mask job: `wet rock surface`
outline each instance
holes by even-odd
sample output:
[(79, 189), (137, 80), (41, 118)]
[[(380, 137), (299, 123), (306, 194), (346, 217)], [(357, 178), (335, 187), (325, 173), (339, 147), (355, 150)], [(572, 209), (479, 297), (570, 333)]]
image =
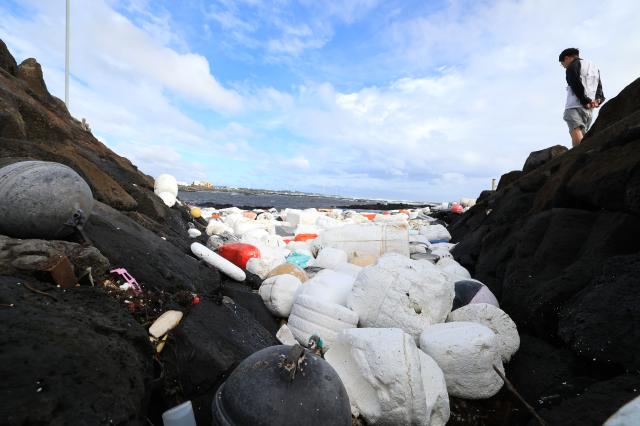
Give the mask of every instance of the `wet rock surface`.
[[(125, 311), (99, 290), (92, 288), (79, 288), (72, 291), (62, 291), (50, 285), (31, 279), (0, 276), (0, 398), (0, 423), (8, 425), (39, 424), (67, 424), (74, 422), (85, 424), (144, 424), (149, 385), (153, 379), (152, 350), (145, 330)], [(51, 295), (47, 296), (30, 290), (27, 286)]]
[[(640, 390), (614, 390), (615, 386), (632, 383), (637, 379), (639, 336), (633, 325), (638, 323), (640, 308), (637, 298), (640, 268), (638, 253), (640, 249), (640, 136), (640, 78), (604, 106), (593, 128), (578, 147), (557, 155), (553, 154), (555, 147), (536, 153), (528, 162), (527, 173), (510, 172), (497, 191), (487, 194), (449, 229), (455, 242), (459, 242), (453, 253), (455, 258), (498, 297), (502, 308), (516, 321), (519, 331), (530, 335), (507, 370), (531, 402), (551, 395), (552, 402), (541, 411), (551, 424), (599, 424)], [(545, 382), (527, 380), (535, 370), (543, 371)], [(571, 422), (572, 416), (585, 421)]]

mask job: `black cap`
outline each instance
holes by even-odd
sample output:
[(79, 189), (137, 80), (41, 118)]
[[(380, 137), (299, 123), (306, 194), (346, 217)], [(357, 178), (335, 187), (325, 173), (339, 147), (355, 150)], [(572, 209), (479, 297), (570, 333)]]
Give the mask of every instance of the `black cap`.
[(562, 62), (565, 57), (570, 56), (579, 56), (579, 50), (576, 48), (567, 48), (562, 51), (559, 56), (559, 61)]

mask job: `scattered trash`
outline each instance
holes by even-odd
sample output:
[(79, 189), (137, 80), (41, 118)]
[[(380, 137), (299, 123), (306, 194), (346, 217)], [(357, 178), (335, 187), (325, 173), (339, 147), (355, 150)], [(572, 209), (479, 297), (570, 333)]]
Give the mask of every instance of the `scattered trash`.
[(128, 272), (125, 268), (118, 268), (110, 271), (110, 273), (119, 275), (127, 282), (121, 286), (121, 289), (126, 290), (127, 288), (131, 288), (137, 296), (142, 293), (142, 288), (135, 279)]
[(197, 229), (193, 228), (190, 228), (188, 231), (188, 236), (191, 238), (196, 238), (202, 235), (201, 231)]
[(217, 252), (221, 256), (241, 268), (246, 269), (247, 261), (252, 258), (261, 258), (260, 250), (256, 247), (252, 245), (244, 243), (229, 243), (220, 247)]
[(190, 209), (190, 213), (193, 218), (200, 218), (202, 214), (201, 211), (201, 209), (197, 207), (193, 207)]
[(170, 310), (165, 312), (161, 316), (156, 319), (149, 329), (149, 334), (155, 338), (159, 339), (166, 334), (171, 330), (177, 326), (183, 317), (183, 312), (174, 310)]
[(72, 265), (67, 256), (61, 255), (54, 255), (49, 258), (42, 272), (48, 275), (49, 280), (64, 289), (75, 287), (78, 281), (75, 275)]
[(291, 253), (286, 259), (286, 261), (295, 265), (301, 268), (305, 268), (307, 267), (309, 262), (312, 258), (312, 256), (309, 256), (304, 254), (296, 253)]

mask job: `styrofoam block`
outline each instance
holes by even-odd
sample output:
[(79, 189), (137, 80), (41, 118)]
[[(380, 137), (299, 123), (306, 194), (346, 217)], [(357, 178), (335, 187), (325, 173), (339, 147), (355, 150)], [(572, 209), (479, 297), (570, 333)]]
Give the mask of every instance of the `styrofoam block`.
[(207, 226), (205, 231), (207, 235), (211, 236), (212, 235), (218, 235), (222, 234), (226, 232), (233, 234), (234, 232), (232, 227), (223, 222), (216, 220), (210, 220)]
[(278, 331), (276, 334), (276, 338), (283, 344), (286, 345), (290, 345), (292, 346), (297, 344), (297, 341), (289, 328), (285, 323)]
[(437, 268), (438, 267), (446, 273), (454, 277), (460, 277), (457, 279), (469, 279), (472, 277), (466, 268), (465, 268), (452, 258), (441, 258), (436, 264)]
[(493, 368), (494, 364), (501, 372), (505, 372), (499, 350), (498, 339), (494, 332), (486, 326), (471, 322), (450, 322), (427, 327), (420, 336), (420, 349), (433, 358), (443, 371), (447, 385), (448, 395), (469, 399), (479, 399), (488, 398), (496, 394), (503, 385), (503, 381)]
[(157, 193), (158, 197), (162, 199), (163, 203), (168, 207), (170, 208), (174, 206), (176, 202), (176, 197), (172, 194), (168, 192), (161, 192)]
[(327, 229), (344, 226), (343, 222), (332, 217), (321, 215), (316, 220), (315, 225), (320, 229)]
[(254, 258), (250, 258), (247, 262), (246, 266), (246, 270), (254, 274), (258, 275), (261, 279), (265, 279), (270, 271), (284, 261), (275, 259)]
[(316, 209), (310, 208), (303, 211), (295, 209), (286, 209), (286, 216), (287, 220), (292, 226), (307, 225), (315, 225), (316, 221), (320, 214)]
[[(288, 320), (288, 326), (298, 342), (302, 345), (307, 346), (309, 339), (312, 335), (316, 334), (322, 338), (326, 347), (330, 347), (339, 332), (345, 329), (356, 327), (358, 322), (358, 314), (345, 307), (337, 304), (315, 299), (313, 296), (301, 295), (296, 298)], [(309, 284), (304, 284), (301, 288), (305, 287)]]
[(328, 302), (346, 306), (348, 297), (351, 292), (355, 278), (351, 275), (327, 269), (324, 269), (316, 274), (313, 278), (309, 279), (304, 285), (298, 289), (298, 295), (305, 295), (312, 296), (318, 300), (322, 300)]
[(452, 238), (449, 232), (444, 226), (439, 224), (429, 225), (425, 226), (420, 229), (420, 233), (424, 235), (431, 241), (444, 240), (448, 241)]
[(449, 414), (448, 396), (442, 373), (436, 363), (419, 352), (411, 336), (396, 328), (370, 329), (348, 329), (341, 332), (325, 355), (326, 359), (339, 375), (348, 393), (353, 413), (361, 415), (370, 425), (442, 425), (448, 420)]
[(357, 312), (360, 318), (360, 327), (397, 327), (410, 334), (417, 340), (424, 328), (432, 324), (444, 322), (452, 306), (454, 295), (454, 285), (443, 272), (429, 262), (413, 260), (402, 255), (390, 253), (380, 257), (375, 265), (363, 269), (355, 280), (352, 291), (347, 300), (347, 306)]
[(465, 322), (463, 321), (478, 323), (486, 326), (492, 330), (496, 335), (498, 339), (498, 348), (503, 362), (508, 362), (518, 349), (520, 344), (520, 339), (516, 325), (510, 317), (502, 310), (490, 304), (484, 303), (473, 303), (455, 310), (450, 313), (447, 320), (449, 322)]
[(196, 238), (200, 236), (202, 234), (200, 230), (194, 228), (190, 228), (188, 231), (188, 236), (192, 238)]
[(178, 194), (178, 187), (177, 182), (174, 176), (167, 174), (161, 174), (155, 179), (154, 184), (154, 191), (158, 196), (159, 194), (165, 192), (173, 195), (174, 200)]
[(640, 424), (640, 396), (630, 401), (617, 411), (605, 422), (603, 426), (629, 426), (636, 425)]
[(271, 313), (279, 317), (285, 318), (289, 316), (293, 305), (296, 292), (302, 284), (298, 278), (289, 274), (284, 274), (271, 277), (266, 279), (261, 285), (259, 289), (259, 293), (265, 305)]
[(347, 253), (343, 250), (330, 247), (326, 247), (321, 249), (314, 263), (315, 266), (329, 269), (333, 269), (339, 265), (347, 262)]
[(351, 276), (355, 279), (361, 271), (363, 268), (360, 266), (350, 263), (346, 262), (335, 266), (334, 271), (344, 273)]

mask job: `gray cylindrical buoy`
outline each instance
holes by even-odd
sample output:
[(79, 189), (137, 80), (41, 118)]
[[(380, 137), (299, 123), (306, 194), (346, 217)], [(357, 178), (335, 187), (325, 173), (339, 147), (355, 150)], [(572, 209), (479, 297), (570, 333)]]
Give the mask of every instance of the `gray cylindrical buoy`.
[[(272, 426), (289, 424), (294, 425), (319, 426), (324, 425), (347, 426), (352, 425), (349, 398), (340, 377), (328, 362), (306, 349), (296, 346), (279, 345), (266, 348), (253, 354), (240, 363), (218, 390), (212, 403), (213, 426), (267, 425)], [(296, 352), (300, 357), (291, 355)]]
[(94, 203), (93, 196), (90, 188), (83, 178), (71, 168), (59, 163), (40, 161), (22, 161), (0, 168), (0, 234), (18, 238), (34, 238), (51, 239), (64, 238), (74, 231), (74, 225), (84, 225), (92, 211)]

